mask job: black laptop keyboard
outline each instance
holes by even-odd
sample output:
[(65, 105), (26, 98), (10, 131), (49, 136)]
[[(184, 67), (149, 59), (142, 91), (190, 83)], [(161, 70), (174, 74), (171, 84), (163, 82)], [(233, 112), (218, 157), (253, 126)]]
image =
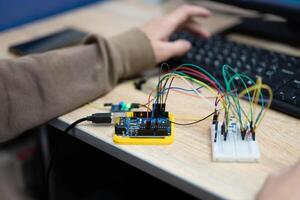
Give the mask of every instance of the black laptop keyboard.
[[(269, 85), (272, 89), (274, 94), (273, 99), (272, 108), (296, 117), (300, 119), (300, 58), (272, 51), (266, 50), (256, 47), (228, 40), (226, 37), (219, 35), (215, 35), (208, 39), (202, 39), (186, 32), (181, 32), (174, 34), (170, 40), (183, 39), (189, 40), (193, 44), (193, 48), (188, 53), (182, 57), (176, 58), (170, 61), (173, 64), (177, 64), (192, 63), (200, 66), (207, 70), (216, 77), (220, 79), (222, 78), (221, 70), (217, 70), (225, 64), (227, 64), (234, 68), (235, 71), (245, 74), (255, 80), (257, 76), (262, 77), (263, 82)], [(243, 88), (239, 88), (240, 91)]]

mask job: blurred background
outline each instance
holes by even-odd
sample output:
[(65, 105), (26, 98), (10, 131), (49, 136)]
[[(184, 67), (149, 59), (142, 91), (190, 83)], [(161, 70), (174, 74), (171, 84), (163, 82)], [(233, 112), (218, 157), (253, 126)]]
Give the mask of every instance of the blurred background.
[(42, 1), (34, 0), (30, 0), (24, 1), (20, 0), (2, 1), (0, 3), (0, 11), (1, 15), (0, 22), (0, 31), (11, 28), (43, 18), (73, 9), (93, 3), (102, 1), (100, 0), (46, 0)]
[[(219, 1), (197, 0), (126, 0), (120, 1), (100, 0), (13, 0), (8, 1), (0, 0), (0, 49), (3, 53), (0, 58), (12, 58), (16, 56), (10, 52), (17, 52), (9, 47), (69, 27), (74, 27), (78, 30), (87, 33), (92, 32), (100, 34), (106, 37), (120, 33), (132, 27), (140, 25), (153, 17), (162, 15), (185, 3), (197, 4), (209, 8), (213, 13), (212, 17), (205, 21), (201, 20), (202, 25), (211, 24), (206, 28), (213, 32), (219, 32), (229, 27), (239, 24), (242, 19), (275, 19), (276, 23), (288, 22), (279, 28), (267, 28), (267, 32), (257, 32), (267, 26), (263, 24), (250, 31), (246, 29), (251, 36), (267, 35), (267, 39), (283, 40), (284, 45), (272, 45), (273, 50), (289, 52), (295, 52), (293, 48), (285, 44), (299, 45), (299, 36), (300, 6), (297, 0), (282, 1), (278, 0), (250, 1), (227, 0)], [(29, 199), (142, 199), (168, 198), (172, 195), (179, 199), (193, 199), (193, 197), (99, 150), (72, 137), (49, 125), (46, 125), (27, 132), (11, 141), (0, 144), (0, 179), (5, 177), (9, 181), (4, 185), (0, 185), (0, 199), (23, 199), (24, 195)], [(57, 150), (51, 178), (50, 195), (46, 188), (45, 179), (46, 169), (49, 163), (50, 151)], [(2, 196), (1, 190), (11, 191), (12, 196)], [(149, 188), (155, 188), (154, 192), (148, 193)], [(8, 178), (8, 174), (16, 174)], [(249, 12), (248, 8), (254, 9)], [(285, 28), (287, 23), (289, 28)]]

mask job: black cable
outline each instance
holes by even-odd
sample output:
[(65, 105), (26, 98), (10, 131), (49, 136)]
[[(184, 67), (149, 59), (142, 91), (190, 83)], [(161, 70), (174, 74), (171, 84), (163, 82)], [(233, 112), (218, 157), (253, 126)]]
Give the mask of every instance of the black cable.
[(183, 125), (183, 126), (187, 125), (191, 125), (201, 122), (205, 120), (216, 113), (218, 111), (215, 111), (213, 112), (207, 116), (203, 118), (193, 122), (187, 123), (179, 123), (171, 121), (170, 122), (175, 124), (178, 125)]
[(173, 76), (170, 82), (166, 96), (164, 104), (165, 103), (166, 104), (169, 93), (170, 89), (174, 79), (174, 78)]
[[(46, 188), (48, 192), (48, 196), (49, 196), (50, 190), (50, 182), (49, 182), (50, 180), (51, 170), (53, 166), (54, 156), (57, 150), (59, 145), (55, 146), (57, 147), (54, 147), (53, 153), (52, 151), (49, 161), (49, 163), (47, 168), (46, 177)], [(62, 132), (67, 133), (77, 125), (80, 123), (84, 122), (85, 121), (90, 121), (90, 117), (85, 117), (83, 118), (82, 118), (76, 121), (67, 127), (67, 128)]]
[[(77, 120), (71, 124), (62, 132), (67, 133), (71, 130), (77, 125), (85, 121), (89, 121), (93, 123), (100, 124), (105, 124), (103, 125), (111, 124), (112, 122), (112, 114), (110, 113), (95, 113), (91, 115)], [(49, 182), (51, 171), (53, 164), (54, 156), (59, 146), (59, 144), (57, 144), (54, 148), (53, 152), (52, 152), (50, 157), (49, 162), (46, 173), (46, 186), (48, 193), (49, 191)]]
[(85, 121), (90, 121), (90, 117), (86, 117), (82, 118), (78, 120), (77, 120), (68, 126), (64, 131), (64, 133), (67, 133), (77, 125), (80, 123), (84, 122)]
[(161, 103), (162, 105), (164, 101), (163, 97), (164, 99), (164, 94), (163, 93), (167, 83), (168, 83), (169, 79), (170, 78), (166, 78), (165, 82), (160, 92), (161, 100), (160, 104)]
[[(161, 93), (160, 89), (162, 84), (161, 81), (161, 76), (164, 69), (164, 65), (166, 65), (169, 71), (170, 69), (170, 65), (169, 67), (168, 63), (162, 63), (160, 67), (159, 79), (157, 90), (157, 98), (158, 96), (157, 102), (161, 104), (163, 104), (164, 100), (163, 102), (163, 93), (162, 95), (158, 95)], [(168, 79), (167, 79), (163, 87), (164, 88), (168, 81)]]
[(157, 92), (156, 90), (157, 103), (160, 103), (159, 99), (160, 101), (160, 94), (159, 96), (160, 90), (161, 81), (160, 83), (161, 79), (160, 81), (161, 78), (162, 70), (163, 63), (161, 66), (159, 75), (158, 79)]

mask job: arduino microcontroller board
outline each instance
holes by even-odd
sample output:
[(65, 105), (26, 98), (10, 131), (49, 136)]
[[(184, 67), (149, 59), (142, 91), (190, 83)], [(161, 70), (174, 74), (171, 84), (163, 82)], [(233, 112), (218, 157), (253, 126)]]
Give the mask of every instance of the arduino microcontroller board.
[(168, 112), (161, 112), (160, 114), (153, 117), (151, 112), (135, 112), (127, 112), (125, 117), (120, 117), (116, 119), (114, 141), (119, 144), (139, 144), (156, 145), (169, 144), (173, 143), (174, 139), (174, 126), (172, 122), (173, 118), (172, 114)]

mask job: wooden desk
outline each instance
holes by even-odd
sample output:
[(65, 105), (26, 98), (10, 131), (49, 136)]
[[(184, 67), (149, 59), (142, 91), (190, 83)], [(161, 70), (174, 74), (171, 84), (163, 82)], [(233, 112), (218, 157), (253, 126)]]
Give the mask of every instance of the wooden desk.
[[(212, 120), (207, 120), (202, 123), (188, 127), (175, 127), (175, 143), (168, 146), (124, 146), (114, 144), (112, 140), (113, 128), (97, 126), (86, 123), (79, 125), (73, 134), (78, 138), (142, 170), (199, 198), (206, 198), (253, 199), (263, 183), (268, 174), (297, 161), (300, 155), (300, 131), (299, 120), (271, 110), (266, 116), (258, 132), (257, 137), (262, 155), (260, 163), (247, 164), (243, 163), (214, 163), (211, 159), (210, 125)], [(12, 57), (7, 51), (7, 47), (11, 44), (32, 38), (70, 25), (89, 31), (100, 33), (105, 36), (114, 35), (131, 27), (139, 25), (152, 17), (160, 15), (171, 9), (180, 2), (169, 4), (163, 6), (145, 5), (139, 1), (130, 0), (126, 1), (114, 1), (90, 6), (15, 29), (0, 34), (1, 47), (0, 45), (1, 58)], [(131, 82), (127, 82), (118, 86), (107, 95), (97, 100), (96, 103), (125, 101), (130, 102), (145, 102), (147, 96), (142, 92), (135, 90)], [(178, 113), (190, 111), (202, 117), (212, 111), (206, 104), (199, 103), (192, 98), (179, 95), (169, 99), (168, 110)], [(100, 110), (90, 106), (84, 106), (49, 123), (63, 130), (69, 124), (82, 117)], [(229, 16), (216, 14), (204, 23), (211, 30), (216, 30), (221, 25), (233, 23), (238, 20)], [(287, 51), (298, 53), (289, 47), (285, 47)], [(275, 49), (277, 44), (273, 45)]]

